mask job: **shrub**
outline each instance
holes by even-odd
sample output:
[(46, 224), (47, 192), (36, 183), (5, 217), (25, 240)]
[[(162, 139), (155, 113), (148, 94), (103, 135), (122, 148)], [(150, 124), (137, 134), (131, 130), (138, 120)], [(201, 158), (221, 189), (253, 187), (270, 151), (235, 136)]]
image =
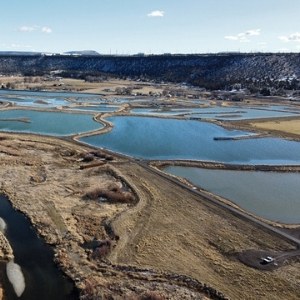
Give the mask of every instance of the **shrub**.
[(89, 152), (96, 157), (101, 158), (106, 158), (106, 154), (99, 150), (97, 151), (95, 151)]
[(105, 153), (100, 150), (96, 150), (98, 151), (92, 151), (88, 153), (85, 153), (81, 155), (84, 161), (89, 161), (91, 160), (86, 160), (84, 159), (89, 159), (93, 160), (90, 158), (99, 158), (104, 159), (108, 161), (112, 161), (114, 159), (113, 156), (110, 155)]
[(85, 154), (82, 159), (84, 162), (90, 162), (94, 160), (94, 156), (92, 154), (88, 153), (89, 154)]
[(129, 192), (123, 191), (118, 187), (114, 186), (110, 188), (112, 189), (108, 189), (96, 188), (86, 193), (84, 196), (85, 199), (93, 200), (97, 200), (100, 198), (104, 198), (111, 202), (115, 203), (116, 202), (125, 203), (129, 203), (133, 201), (134, 201), (134, 196)]
[(84, 288), (81, 290), (80, 299), (85, 300), (91, 300), (108, 299), (102, 292), (102, 290), (97, 281), (91, 277), (92, 278), (86, 279), (84, 281)]
[(136, 296), (132, 296), (127, 299), (129, 300), (165, 300), (165, 297), (158, 293), (153, 291), (147, 291), (149, 292), (144, 292), (143, 294)]
[(90, 191), (85, 194), (84, 197), (86, 199), (92, 200), (96, 200), (101, 196), (98, 196), (102, 193), (102, 189), (98, 188), (95, 189)]
[(109, 240), (104, 240), (106, 241), (101, 241), (99, 246), (93, 251), (92, 258), (96, 259), (98, 258), (100, 259), (105, 257), (110, 253), (111, 249), (111, 241)]

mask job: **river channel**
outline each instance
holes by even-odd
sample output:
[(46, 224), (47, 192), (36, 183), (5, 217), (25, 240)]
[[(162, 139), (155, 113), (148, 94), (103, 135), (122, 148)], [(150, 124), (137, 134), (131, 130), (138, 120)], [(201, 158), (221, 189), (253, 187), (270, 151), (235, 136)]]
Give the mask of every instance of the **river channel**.
[(7, 197), (0, 195), (0, 217), (4, 220), (7, 225), (5, 234), (13, 249), (15, 258), (14, 262), (20, 266), (25, 279), (25, 289), (21, 297), (17, 297), (7, 277), (4, 281), (4, 289), (8, 300), (18, 299), (23, 300), (35, 300), (39, 299), (48, 300), (54, 300), (78, 299), (78, 296), (71, 281), (64, 277), (55, 265), (53, 261), (53, 251), (42, 239), (38, 237), (29, 220), (21, 213), (13, 209)]

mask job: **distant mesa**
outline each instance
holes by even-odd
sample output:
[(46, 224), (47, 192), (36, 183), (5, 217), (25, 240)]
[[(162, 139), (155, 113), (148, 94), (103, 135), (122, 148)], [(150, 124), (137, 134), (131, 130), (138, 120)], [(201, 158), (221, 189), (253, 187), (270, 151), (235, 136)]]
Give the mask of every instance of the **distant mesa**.
[(234, 93), (216, 95), (217, 99), (231, 99), (235, 101), (241, 101), (246, 88), (253, 95), (260, 94), (264, 96), (281, 95), (283, 90), (294, 91), (299, 90), (300, 82), (300, 53), (239, 53), (207, 54), (172, 54), (168, 53), (157, 55), (149, 55), (142, 53), (134, 55), (110, 55), (100, 54), (93, 50), (76, 51), (78, 50), (61, 53), (44, 52), (37, 55), (15, 55), (5, 56), (0, 54), (0, 74), (12, 75), (17, 73), (28, 76), (45, 75), (57, 70), (65, 77), (99, 76), (99, 74), (108, 74), (120, 77), (140, 79), (158, 82), (178, 82), (211, 90), (219, 90), (234, 91)]
[(41, 55), (41, 52), (24, 51), (0, 51), (0, 55), (3, 56), (32, 56)]

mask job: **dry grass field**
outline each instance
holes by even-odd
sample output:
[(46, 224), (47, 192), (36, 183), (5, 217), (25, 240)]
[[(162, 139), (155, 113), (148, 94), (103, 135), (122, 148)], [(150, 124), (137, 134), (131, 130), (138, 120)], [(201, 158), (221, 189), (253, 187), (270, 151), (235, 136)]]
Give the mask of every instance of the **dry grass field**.
[(284, 119), (280, 119), (269, 121), (261, 121), (253, 122), (249, 123), (249, 125), (255, 128), (265, 130), (272, 132), (291, 135), (295, 135), (300, 137), (300, 118), (296, 118), (298, 119), (287, 119), (289, 120)]
[(14, 89), (25, 90), (33, 89), (55, 91), (74, 91), (88, 93), (92, 93), (104, 95), (108, 96), (111, 95), (116, 95), (116, 90), (124, 88), (130, 88), (133, 94), (141, 93), (139, 94), (149, 95), (149, 93), (160, 93), (163, 91), (163, 87), (158, 85), (145, 82), (127, 80), (111, 79), (105, 80), (98, 82), (88, 82), (84, 80), (79, 79), (63, 78), (55, 79), (57, 78), (32, 77), (28, 78), (21, 76), (2, 76), (0, 79), (0, 87), (2, 83), (5, 87), (8, 83), (12, 84)]
[[(217, 290), (233, 299), (299, 299), (300, 262), (288, 264), (272, 272), (265, 272), (253, 269), (242, 264), (237, 258), (237, 252), (250, 249), (280, 251), (294, 248), (293, 246), (266, 232), (205, 201), (192, 193), (150, 172), (133, 162), (115, 157), (113, 161), (108, 161), (102, 166), (81, 168), (97, 161), (97, 156), (92, 163), (84, 157), (93, 149), (57, 139), (25, 135), (13, 135), (1, 133), (0, 138), (0, 153), (1, 157), (0, 180), (1, 192), (6, 193), (12, 201), (13, 205), (28, 216), (42, 237), (55, 248), (57, 264), (73, 279), (83, 295), (88, 295), (99, 298), (113, 295), (115, 299), (143, 299), (141, 295), (151, 292), (165, 299), (217, 299), (213, 291)], [(94, 249), (83, 247), (88, 242), (98, 241), (98, 247)], [(127, 200), (118, 202), (122, 193)], [(86, 195), (93, 195), (101, 191), (96, 197), (86, 197)], [(118, 197), (110, 197), (111, 193), (117, 193)], [(107, 198), (99, 201), (97, 196)], [(209, 288), (204, 288), (204, 282)]]

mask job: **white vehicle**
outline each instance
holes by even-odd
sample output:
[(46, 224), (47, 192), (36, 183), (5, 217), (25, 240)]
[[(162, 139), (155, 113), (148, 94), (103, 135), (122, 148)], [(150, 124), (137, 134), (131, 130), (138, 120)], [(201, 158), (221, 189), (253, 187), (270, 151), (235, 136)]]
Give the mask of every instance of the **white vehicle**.
[(262, 260), (261, 264), (268, 264), (274, 262), (274, 258), (270, 256), (266, 256), (268, 257), (262, 258)]

